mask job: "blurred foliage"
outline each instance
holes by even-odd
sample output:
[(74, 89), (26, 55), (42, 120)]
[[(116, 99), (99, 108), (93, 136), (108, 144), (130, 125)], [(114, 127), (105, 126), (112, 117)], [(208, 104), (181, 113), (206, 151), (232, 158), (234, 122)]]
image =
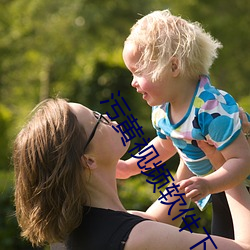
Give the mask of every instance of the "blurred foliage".
[(239, 101), (239, 105), (245, 110), (249, 111), (250, 109), (250, 95), (242, 97)]
[[(1, 179), (0, 188), (0, 244), (0, 249), (13, 250), (30, 250), (34, 249), (28, 242), (21, 239), (20, 234), (20, 230), (17, 223), (15, 215), (14, 207), (13, 202), (13, 172), (8, 171), (0, 171), (0, 181)], [(35, 248), (37, 250), (41, 249), (39, 248)]]
[(0, 169), (2, 168), (7, 169), (9, 165), (9, 162), (8, 162), (10, 155), (10, 149), (8, 141), (9, 139), (10, 133), (9, 128), (11, 127), (12, 113), (4, 104), (0, 103), (0, 149), (1, 147), (0, 154)]
[[(0, 146), (4, 143), (8, 145), (18, 130), (28, 112), (41, 100), (50, 96), (58, 95), (102, 111), (106, 111), (100, 101), (110, 98), (111, 93), (115, 94), (120, 90), (122, 96), (126, 97), (132, 110), (150, 137), (154, 136), (150, 120), (150, 109), (141, 98), (130, 86), (131, 77), (122, 60), (121, 54), (124, 40), (129, 33), (129, 29), (139, 17), (157, 9), (170, 8), (174, 14), (181, 15), (185, 18), (200, 21), (207, 30), (225, 45), (211, 70), (211, 77), (214, 85), (231, 93), (249, 111), (249, 104), (250, 89), (248, 83), (249, 74), (248, 66), (250, 62), (249, 51), (250, 34), (248, 27), (250, 6), (246, 0), (236, 1), (210, 1), (188, 0), (184, 2), (165, 0), (140, 0), (127, 3), (110, 0), (101, 1), (79, 0), (53, 0), (37, 0), (33, 1), (21, 0), (2, 1), (0, 3), (0, 128), (1, 141)], [(7, 145), (1, 153), (0, 169), (7, 169), (10, 149)]]
[[(145, 138), (153, 138), (155, 133), (151, 126), (150, 117), (151, 110), (141, 98), (130, 86), (131, 76), (123, 63), (121, 54), (124, 40), (129, 33), (129, 29), (140, 16), (154, 10), (169, 8), (175, 14), (191, 20), (201, 22), (205, 29), (222, 42), (224, 46), (211, 70), (211, 78), (214, 85), (231, 93), (245, 110), (250, 111), (250, 90), (248, 80), (250, 76), (249, 66), (250, 62), (249, 52), (250, 34), (248, 26), (250, 22), (250, 6), (248, 0), (233, 1), (235, 0), (210, 1), (192, 0), (181, 1), (157, 0), (118, 1), (114, 0), (32, 0), (0, 0), (0, 148), (0, 169), (7, 171), (11, 168), (10, 159), (12, 141), (30, 110), (41, 100), (48, 97), (58, 95), (83, 104), (101, 112), (113, 112), (109, 104), (100, 104), (101, 101), (110, 99), (112, 93), (117, 96), (119, 91), (128, 103), (133, 114), (143, 128)], [(121, 197), (126, 207), (136, 209), (144, 209), (156, 198), (152, 193), (152, 188), (146, 183), (143, 175), (119, 182)], [(16, 224), (8, 219), (13, 211), (11, 191), (11, 183), (7, 182), (6, 188), (1, 188), (1, 215), (0, 239), (4, 234), (4, 242), (16, 241)], [(168, 164), (169, 170), (174, 171), (178, 163), (178, 157), (174, 157)], [(22, 249), (22, 243), (17, 247), (14, 242), (11, 247), (3, 244), (0, 240), (0, 249)], [(207, 214), (202, 213), (201, 217), (205, 224), (209, 224), (210, 216), (209, 208)], [(6, 176), (0, 175), (0, 184)], [(135, 138), (134, 143), (140, 140)], [(128, 153), (125, 158), (129, 157)]]

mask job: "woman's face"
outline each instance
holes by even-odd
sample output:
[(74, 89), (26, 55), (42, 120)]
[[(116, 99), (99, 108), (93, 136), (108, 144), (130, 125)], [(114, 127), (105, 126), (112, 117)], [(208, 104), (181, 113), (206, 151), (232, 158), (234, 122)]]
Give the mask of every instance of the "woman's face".
[(112, 126), (116, 127), (118, 125), (117, 122), (110, 120), (107, 115), (102, 115), (105, 117), (100, 119), (100, 116), (94, 113), (93, 111), (82, 105), (77, 103), (68, 103), (73, 113), (76, 115), (79, 122), (84, 128), (87, 136), (87, 141), (90, 137), (92, 133), (94, 135), (86, 149), (86, 152), (92, 152), (96, 155), (104, 158), (116, 158), (118, 159), (123, 156), (129, 147), (129, 142), (125, 147), (123, 144), (121, 139), (121, 135), (114, 130)]

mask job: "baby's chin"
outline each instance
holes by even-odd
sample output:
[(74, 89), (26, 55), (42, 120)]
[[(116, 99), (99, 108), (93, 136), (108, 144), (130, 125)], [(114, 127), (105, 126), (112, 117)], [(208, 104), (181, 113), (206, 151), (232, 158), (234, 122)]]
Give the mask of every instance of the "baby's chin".
[(158, 106), (163, 104), (165, 104), (154, 100), (147, 99), (143, 99), (147, 102), (147, 104), (152, 107), (154, 106)]

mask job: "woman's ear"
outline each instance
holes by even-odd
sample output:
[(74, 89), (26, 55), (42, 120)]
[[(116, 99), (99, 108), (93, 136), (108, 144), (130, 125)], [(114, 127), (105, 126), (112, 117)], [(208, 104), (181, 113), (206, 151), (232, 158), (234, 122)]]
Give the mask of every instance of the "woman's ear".
[(94, 158), (85, 154), (85, 155), (82, 156), (82, 160), (83, 160), (85, 164), (88, 164), (86, 165), (90, 168), (88, 169), (93, 169), (97, 168), (96, 163)]
[(171, 62), (171, 69), (174, 77), (178, 76), (180, 72), (179, 66), (179, 62), (178, 58), (174, 57), (172, 58), (170, 64)]

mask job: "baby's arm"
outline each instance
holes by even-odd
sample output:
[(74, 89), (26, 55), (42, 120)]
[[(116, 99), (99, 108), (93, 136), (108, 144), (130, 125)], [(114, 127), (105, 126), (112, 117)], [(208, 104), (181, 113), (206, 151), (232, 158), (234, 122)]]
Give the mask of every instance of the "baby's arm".
[[(218, 169), (218, 161), (222, 165), (218, 170), (204, 177), (193, 177), (180, 183), (182, 189), (185, 189), (185, 192), (188, 198), (190, 198), (194, 201), (196, 201), (210, 193), (215, 193), (223, 191), (238, 185), (244, 181), (250, 173), (250, 149), (248, 144), (245, 138), (242, 132), (235, 140), (233, 143), (221, 151), (221, 155), (217, 160), (213, 159), (217, 164)], [(223, 156), (225, 160), (223, 165), (223, 159), (221, 156)], [(219, 157), (219, 152), (217, 156)]]
[(225, 163), (218, 170), (211, 174), (203, 178), (207, 179), (211, 186), (210, 188), (213, 194), (214, 193), (226, 190), (231, 188), (240, 184), (247, 178), (250, 173), (250, 148), (247, 142), (243, 133), (241, 133), (235, 141), (230, 145), (223, 150), (221, 152), (225, 159)]
[[(176, 150), (172, 143), (173, 142), (169, 139), (164, 140), (159, 137), (155, 137), (149, 144), (142, 149), (142, 150), (153, 144), (156, 150), (159, 154), (157, 158), (157, 162), (162, 160), (162, 163), (171, 158), (176, 152)], [(121, 179), (125, 179), (138, 174), (142, 171), (140, 169), (137, 165), (138, 159), (133, 157), (129, 158), (131, 159), (125, 160), (120, 160), (117, 165), (116, 178)], [(147, 168), (154, 168), (152, 160), (151, 162), (147, 163)], [(136, 156), (142, 156), (143, 154), (139, 155), (137, 152)], [(145, 154), (147, 153), (146, 151)]]

